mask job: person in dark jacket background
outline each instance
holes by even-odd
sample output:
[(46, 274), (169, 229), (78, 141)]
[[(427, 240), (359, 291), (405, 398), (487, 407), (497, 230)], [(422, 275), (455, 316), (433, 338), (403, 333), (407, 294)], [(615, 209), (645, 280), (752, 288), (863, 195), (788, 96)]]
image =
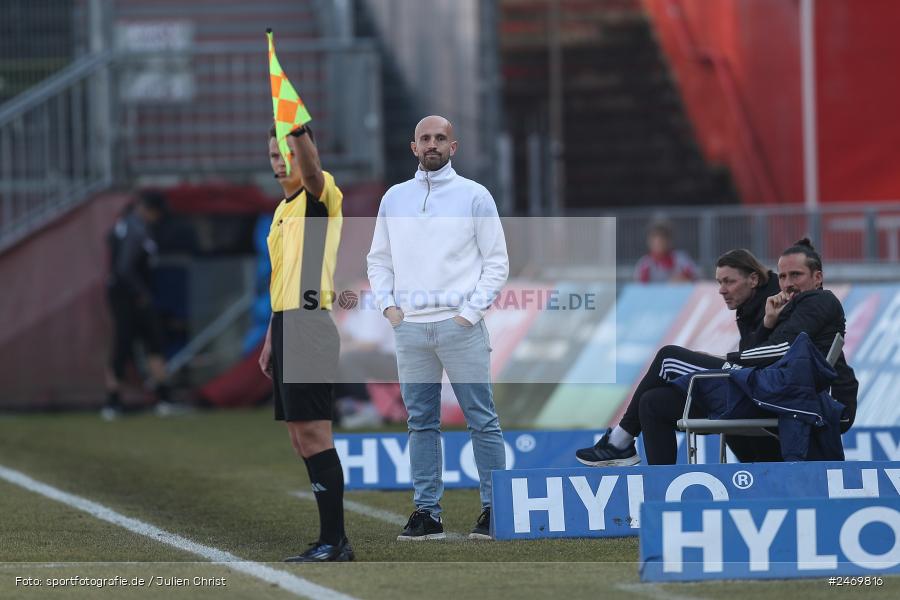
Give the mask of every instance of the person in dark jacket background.
[(162, 338), (159, 320), (152, 304), (152, 266), (157, 254), (157, 246), (151, 232), (152, 226), (160, 221), (165, 213), (165, 200), (162, 193), (148, 190), (141, 193), (137, 201), (124, 212), (108, 236), (110, 255), (110, 273), (107, 286), (107, 292), (114, 332), (112, 352), (106, 378), (107, 398), (100, 415), (107, 420), (112, 420), (121, 414), (120, 387), (128, 362), (134, 358), (134, 343), (140, 340), (143, 344), (157, 402), (157, 411), (163, 415), (171, 411), (170, 391), (166, 381), (165, 363), (162, 353)]
[[(751, 345), (727, 356), (729, 361), (744, 366), (766, 366), (775, 362), (786, 353), (790, 345), (801, 331), (805, 331), (823, 356), (827, 355), (837, 333), (844, 335), (846, 322), (843, 308), (840, 302), (832, 292), (823, 288), (823, 273), (821, 257), (815, 250), (808, 238), (804, 238), (783, 252), (779, 260), (779, 278), (780, 292), (766, 301), (763, 325), (757, 332)], [(845, 406), (841, 428), (843, 432), (849, 429), (855, 418), (857, 402), (858, 383), (842, 352), (834, 366), (838, 378), (831, 384), (831, 396)]]
[[(726, 359), (668, 344), (660, 349), (635, 391), (623, 417), (617, 426), (608, 430), (595, 446), (578, 450), (575, 457), (582, 463), (591, 466), (624, 466), (636, 464), (640, 461), (634, 442), (642, 430), (639, 412), (642, 398), (668, 394), (670, 390), (669, 382), (687, 373), (704, 370), (721, 368)], [(739, 351), (750, 347), (764, 337), (765, 333), (761, 331), (767, 298), (779, 292), (778, 279), (773, 272), (766, 269), (750, 251), (745, 249), (733, 249), (720, 256), (716, 264), (716, 280), (721, 295), (728, 309), (736, 311), (736, 320), (740, 336)], [(781, 455), (777, 440), (761, 438), (757, 439), (740, 436), (728, 436), (727, 441), (729, 446), (742, 462), (751, 462), (780, 460)]]
[[(822, 355), (827, 355), (836, 334), (845, 332), (845, 319), (842, 306), (833, 293), (822, 288), (823, 275), (821, 258), (808, 239), (804, 238), (784, 251), (779, 260), (779, 292), (766, 299), (762, 327), (752, 334), (750, 346), (728, 355), (728, 362), (718, 368), (762, 367), (773, 364), (786, 354), (791, 344), (801, 332), (805, 332)], [(683, 413), (686, 399), (684, 390), (668, 384), (652, 396), (642, 398), (639, 411), (641, 427), (644, 434), (644, 446), (649, 464), (674, 464), (676, 457), (676, 423)], [(831, 385), (831, 396), (845, 406), (840, 429), (844, 432), (851, 426), (855, 415), (858, 384), (842, 353), (834, 367), (838, 377)], [(690, 418), (701, 418), (707, 416), (699, 403), (692, 403)]]

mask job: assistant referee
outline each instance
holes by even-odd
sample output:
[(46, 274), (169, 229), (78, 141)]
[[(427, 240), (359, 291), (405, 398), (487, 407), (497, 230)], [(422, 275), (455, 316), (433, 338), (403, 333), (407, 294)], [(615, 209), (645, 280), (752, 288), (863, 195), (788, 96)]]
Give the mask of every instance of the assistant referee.
[(264, 374), (274, 381), (275, 419), (285, 420), (294, 450), (304, 460), (317, 504), (320, 520), (319, 538), (302, 554), (284, 559), (288, 562), (352, 561), (355, 557), (344, 530), (343, 497), (344, 484), (342, 467), (333, 443), (334, 383), (339, 351), (339, 335), (330, 313), (334, 290), (333, 281), (342, 224), (342, 195), (331, 174), (323, 171), (311, 130), (307, 127), (297, 128), (287, 139), (292, 152), (290, 175), (279, 151), (274, 126), (269, 133), (269, 156), (272, 169), (284, 192), (284, 198), (276, 209), (267, 241), (272, 270), (270, 285), (272, 315), (259, 363)]

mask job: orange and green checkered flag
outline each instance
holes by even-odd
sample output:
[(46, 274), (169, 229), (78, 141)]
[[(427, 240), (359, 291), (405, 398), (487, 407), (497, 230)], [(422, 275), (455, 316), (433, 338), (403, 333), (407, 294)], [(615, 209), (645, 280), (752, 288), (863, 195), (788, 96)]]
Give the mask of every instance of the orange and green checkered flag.
[(286, 140), (287, 135), (296, 128), (311, 121), (311, 117), (299, 95), (284, 73), (276, 56), (272, 29), (267, 29), (269, 66), (272, 96), (273, 111), (277, 143), (286, 165), (286, 171), (289, 175), (291, 169), (290, 162), (291, 152)]

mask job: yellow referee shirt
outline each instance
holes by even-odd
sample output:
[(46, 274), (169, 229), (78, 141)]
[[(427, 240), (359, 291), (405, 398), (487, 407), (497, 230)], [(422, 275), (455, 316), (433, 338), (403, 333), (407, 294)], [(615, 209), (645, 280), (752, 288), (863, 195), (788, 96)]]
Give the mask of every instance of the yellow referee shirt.
[(274, 312), (303, 308), (331, 310), (334, 297), (334, 276), (342, 225), (342, 194), (330, 173), (324, 172), (325, 185), (321, 197), (310, 201), (304, 188), (296, 196), (282, 200), (275, 212), (267, 241), (272, 270), (270, 285), (271, 306)]

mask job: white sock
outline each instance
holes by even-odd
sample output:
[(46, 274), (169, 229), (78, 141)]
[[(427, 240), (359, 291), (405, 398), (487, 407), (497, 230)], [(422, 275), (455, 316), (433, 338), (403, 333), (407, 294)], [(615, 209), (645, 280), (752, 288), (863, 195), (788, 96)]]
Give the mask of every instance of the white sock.
[(623, 450), (630, 446), (635, 438), (630, 434), (619, 426), (617, 425), (611, 432), (609, 436), (609, 443), (618, 449)]

